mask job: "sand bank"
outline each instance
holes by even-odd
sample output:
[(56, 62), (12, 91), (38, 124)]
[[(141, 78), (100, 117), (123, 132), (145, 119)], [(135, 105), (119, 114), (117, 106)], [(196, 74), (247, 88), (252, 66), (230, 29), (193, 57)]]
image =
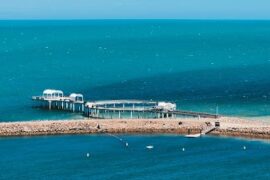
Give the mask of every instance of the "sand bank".
[(233, 136), (259, 138), (270, 139), (270, 123), (259, 121), (254, 121), (230, 117), (222, 117), (218, 119), (211, 119), (203, 118), (199, 119), (195, 118), (163, 119), (139, 119), (135, 120), (127, 119), (102, 120), (92, 119), (70, 120), (42, 121), (13, 122), (6, 122), (0, 123), (0, 136), (21, 136), (44, 135), (69, 134), (80, 134), (103, 133), (141, 133), (139, 134), (148, 133), (157, 133), (194, 134), (199, 132), (206, 127), (206, 122), (214, 123), (216, 121), (220, 121), (220, 127), (209, 133), (214, 135)]

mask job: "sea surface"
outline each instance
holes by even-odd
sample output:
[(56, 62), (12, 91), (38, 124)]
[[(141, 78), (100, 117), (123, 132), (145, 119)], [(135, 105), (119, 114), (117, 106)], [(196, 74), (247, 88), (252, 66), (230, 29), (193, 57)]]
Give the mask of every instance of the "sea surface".
[[(93, 21), (0, 21), (0, 121), (42, 120), (80, 118), (79, 114), (50, 111), (32, 108), (31, 96), (41, 94), (45, 88), (61, 89), (67, 94), (74, 92), (83, 93), (88, 100), (120, 99), (138, 99), (168, 101), (176, 102), (179, 109), (210, 112), (214, 113), (218, 105), (220, 114), (268, 121), (270, 113), (270, 21), (191, 21), (169, 20), (97, 20)], [(53, 136), (0, 138), (0, 179), (270, 179), (270, 146), (268, 141), (213, 137), (206, 137), (195, 139), (187, 139), (182, 136), (170, 135), (118, 135), (123, 141), (108, 135), (80, 135), (76, 136)], [(146, 145), (154, 145), (153, 150), (146, 149)], [(122, 142), (128, 142), (128, 147)]]
[(261, 117), (270, 115), (270, 21), (192, 21), (170, 20), (94, 20), (90, 21), (0, 21), (0, 121), (81, 118), (77, 115), (55, 111), (51, 112), (31, 108), (32, 104), (31, 96), (41, 94), (44, 89), (49, 88), (61, 89), (68, 95), (73, 92), (82, 92), (87, 100), (121, 99), (139, 99), (167, 101), (172, 101), (177, 103), (179, 109), (211, 112), (215, 112), (218, 105), (220, 114), (250, 117)]
[[(270, 174), (269, 170), (270, 164), (270, 146), (269, 141), (244, 140), (231, 138), (209, 137), (190, 139), (184, 138), (183, 136), (169, 135), (119, 135), (120, 141), (112, 136), (102, 135), (74, 135), (72, 136), (54, 136), (32, 137), (0, 138), (1, 149), (0, 158), (0, 179), (108, 179), (184, 179), (190, 180), (197, 179), (248, 179), (252, 180), (257, 179), (270, 179)], [(147, 145), (152, 145), (154, 149), (146, 149)], [(123, 142), (129, 142), (127, 148)]]

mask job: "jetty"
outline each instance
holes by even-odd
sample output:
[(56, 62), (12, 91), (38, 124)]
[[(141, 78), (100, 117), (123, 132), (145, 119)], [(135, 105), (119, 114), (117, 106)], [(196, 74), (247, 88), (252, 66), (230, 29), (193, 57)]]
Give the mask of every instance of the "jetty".
[(79, 93), (72, 93), (68, 96), (65, 96), (62, 90), (47, 89), (39, 96), (33, 96), (32, 99), (35, 102), (34, 107), (43, 108), (51, 110), (61, 110), (80, 113), (85, 117), (101, 119), (119, 119), (123, 118), (138, 119), (158, 119), (169, 118), (174, 119), (178, 117), (189, 117), (208, 118), (212, 118), (216, 119), (220, 116), (218, 114), (214, 114), (202, 112), (186, 111), (182, 110), (178, 110), (175, 103), (170, 102), (146, 100), (115, 100), (93, 101), (85, 101), (83, 95)]

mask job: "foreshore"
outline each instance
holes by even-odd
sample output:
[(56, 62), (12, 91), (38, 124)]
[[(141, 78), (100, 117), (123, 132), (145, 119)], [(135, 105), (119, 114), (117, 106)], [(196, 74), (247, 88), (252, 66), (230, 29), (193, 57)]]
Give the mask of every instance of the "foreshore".
[(233, 136), (255, 138), (270, 139), (270, 123), (263, 122), (230, 117), (222, 117), (218, 119), (213, 119), (203, 118), (199, 119), (195, 118), (163, 119), (113, 119), (92, 119), (70, 120), (31, 121), (19, 122), (4, 122), (0, 123), (0, 136), (24, 136), (47, 135), (72, 134), (84, 134), (107, 133), (129, 133), (146, 134), (157, 133), (180, 134), (193, 134), (200, 133), (205, 127), (207, 122), (214, 124), (214, 122), (219, 121), (221, 126), (208, 134), (223, 136)]

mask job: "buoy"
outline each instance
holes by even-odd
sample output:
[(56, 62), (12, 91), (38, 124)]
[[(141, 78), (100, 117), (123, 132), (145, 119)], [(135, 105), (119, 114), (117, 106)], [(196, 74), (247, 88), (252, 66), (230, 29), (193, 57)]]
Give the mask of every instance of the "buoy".
[(85, 155), (88, 157), (90, 157), (90, 154), (88, 153)]
[(128, 144), (128, 143), (126, 142), (125, 144), (127, 148)]
[(182, 148), (182, 151), (185, 151), (185, 148)]
[(145, 147), (148, 149), (153, 149), (155, 147), (153, 145), (149, 145)]
[(243, 146), (243, 149), (246, 150), (246, 146)]

